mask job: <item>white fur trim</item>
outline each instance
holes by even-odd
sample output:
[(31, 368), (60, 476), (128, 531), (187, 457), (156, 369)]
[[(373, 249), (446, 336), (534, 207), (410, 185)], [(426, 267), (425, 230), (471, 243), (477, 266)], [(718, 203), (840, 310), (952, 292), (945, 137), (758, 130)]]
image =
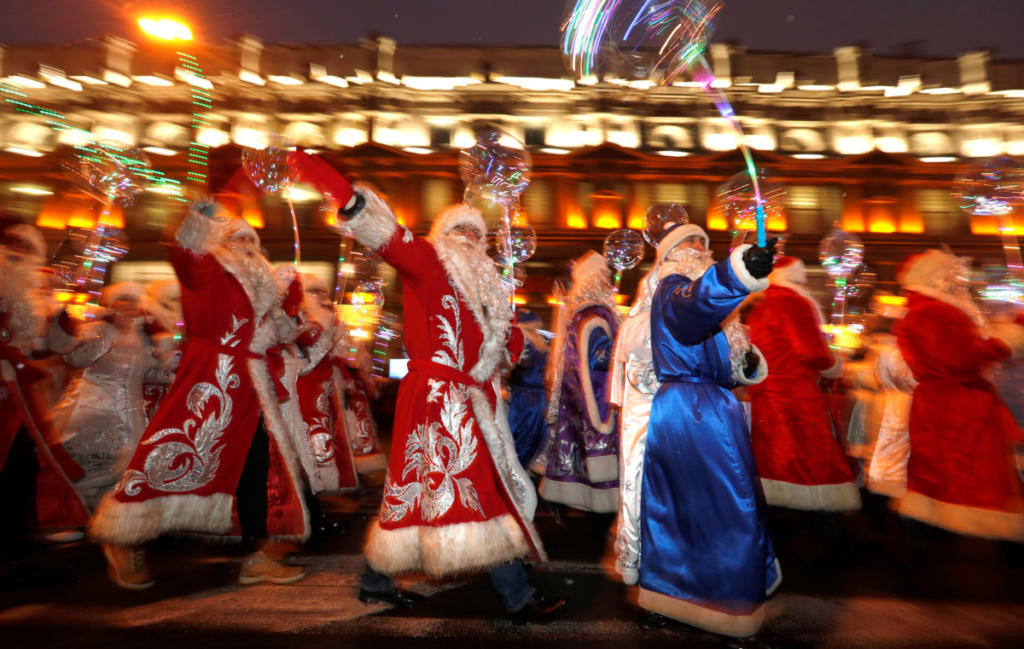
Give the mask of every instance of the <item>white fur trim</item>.
[(909, 492), (895, 503), (894, 508), (900, 515), (916, 519), (922, 522), (954, 532), (988, 538), (1015, 541), (1024, 541), (1024, 514), (987, 509), (943, 502), (916, 492)]
[(682, 599), (651, 591), (641, 587), (639, 591), (638, 603), (640, 607), (690, 625), (722, 635), (741, 638), (753, 635), (761, 628), (765, 618), (764, 604), (757, 605), (748, 615), (734, 615)]
[(573, 265), (571, 273), (572, 279), (574, 286), (580, 284), (586, 283), (592, 275), (600, 275), (606, 278), (610, 276), (610, 270), (604, 257), (592, 250), (589, 250), (576, 260)]
[(816, 485), (804, 485), (782, 481), (760, 478), (767, 503), (771, 505), (802, 510), (827, 511), (845, 511), (861, 509), (861, 500), (858, 486), (853, 482)]
[(611, 513), (618, 511), (619, 499), (619, 487), (604, 489), (599, 489), (592, 486), (576, 482), (564, 482), (545, 477), (541, 482), (539, 491), (541, 496), (546, 500), (586, 511), (601, 513)]
[(842, 376), (844, 367), (844, 360), (839, 356), (834, 353), (835, 362), (830, 368), (820, 372), (821, 377), (831, 380), (840, 378)]
[(1012, 359), (1016, 360), (1024, 356), (1024, 327), (1013, 323), (993, 323), (992, 328), (993, 336), (1005, 343), (1011, 349), (1012, 355)]
[(587, 457), (585, 463), (588, 479), (591, 483), (597, 483), (608, 482), (618, 480), (619, 474), (619, 461), (616, 454), (593, 457)]
[(233, 494), (214, 494), (206, 496), (190, 495), (168, 495), (135, 502), (119, 502), (109, 493), (100, 504), (90, 521), (88, 530), (91, 538), (96, 541), (121, 545), (136, 545), (156, 538), (165, 533), (193, 531), (221, 534), (229, 532), (232, 527), (232, 511), (234, 498)]
[(176, 239), (182, 247), (196, 254), (210, 254), (221, 245), (224, 222), (207, 216), (198, 210), (199, 206), (192, 204), (176, 233)]
[(46, 349), (55, 353), (63, 355), (73, 351), (78, 342), (77, 337), (67, 332), (59, 325), (58, 318), (54, 318), (47, 327), (44, 343)]
[[(474, 414), (503, 487), (517, 510), (518, 517), (524, 528), (524, 532), (542, 560), (545, 558), (542, 544), (538, 535), (531, 522), (535, 515), (537, 504), (537, 493), (528, 475), (519, 463), (515, 451), (514, 442), (503, 411), (499, 417), (490, 407), (489, 400), (481, 388), (467, 386)], [(499, 408), (502, 401), (498, 399)]]
[(442, 210), (434, 219), (428, 237), (432, 243), (456, 227), (461, 226), (467, 226), (476, 229), (482, 238), (488, 233), (481, 213), (478, 209), (462, 204), (453, 204)]
[(302, 531), (297, 535), (288, 535), (281, 538), (303, 542), (309, 538), (311, 530), (308, 512), (303, 495), (304, 491), (302, 482), (300, 464), (287, 426), (282, 415), (266, 363), (263, 359), (248, 359), (247, 364), (252, 382), (259, 401), (264, 420), (264, 425), (282, 458), (296, 499), (302, 514)]
[(758, 279), (753, 277), (747, 269), (743, 259), (743, 256), (746, 250), (752, 247), (749, 243), (736, 247), (730, 254), (729, 262), (734, 274), (744, 287), (751, 292), (755, 292), (764, 290), (769, 286), (770, 282), (767, 277)]
[(708, 235), (701, 227), (691, 223), (677, 226), (669, 231), (658, 243), (656, 250), (656, 261), (663, 262), (668, 254), (686, 238), (695, 235), (703, 237), (705, 249), (710, 249), (710, 241)]
[(358, 213), (343, 223), (358, 241), (371, 250), (376, 250), (382, 247), (391, 238), (398, 227), (396, 218), (386, 203), (372, 191), (363, 186), (357, 186), (357, 191), (365, 199), (365, 207)]
[(614, 336), (607, 322), (600, 315), (587, 318), (577, 335), (577, 348), (578, 362), (577, 369), (581, 382), (581, 390), (584, 395), (587, 418), (590, 425), (601, 434), (610, 434), (614, 428), (616, 423), (615, 411), (608, 407), (607, 418), (602, 421), (590, 374), (589, 364), (585, 353), (588, 348), (589, 337), (594, 330), (602, 329), (610, 340), (614, 342)]
[(491, 568), (527, 555), (531, 552), (520, 527), (512, 515), (506, 514), (487, 521), (463, 523), (440, 526), (415, 526), (389, 530), (381, 528), (376, 519), (368, 531), (364, 551), (369, 565), (376, 571), (392, 576), (409, 572), (422, 571), (435, 578), (485, 571)]
[(507, 343), (513, 316), (507, 294), (503, 289), (499, 275), (487, 258), (483, 257), (487, 265), (482, 268), (462, 268), (460, 264), (459, 251), (446, 237), (437, 237), (431, 244), (457, 294), (470, 310), (483, 335), (483, 340), (476, 364), (467, 372), (475, 381), (482, 384), (489, 382), (498, 368), (506, 359)]
[(739, 385), (755, 385), (764, 381), (769, 376), (769, 369), (766, 358), (756, 345), (750, 344), (750, 351), (754, 352), (760, 359), (757, 369), (753, 377), (747, 377), (742, 369), (734, 373), (734, 377)]

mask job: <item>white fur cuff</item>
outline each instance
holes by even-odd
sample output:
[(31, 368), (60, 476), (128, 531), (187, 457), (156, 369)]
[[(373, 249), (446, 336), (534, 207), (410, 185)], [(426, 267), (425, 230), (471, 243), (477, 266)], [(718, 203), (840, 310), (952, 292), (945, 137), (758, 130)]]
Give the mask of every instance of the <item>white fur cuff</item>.
[(366, 203), (363, 209), (345, 223), (356, 240), (372, 250), (376, 250), (380, 248), (391, 238), (398, 226), (396, 218), (389, 207), (380, 197), (364, 186), (360, 186), (356, 189), (364, 198)]
[(182, 247), (197, 254), (209, 254), (219, 246), (221, 235), (222, 223), (204, 214), (197, 209), (198, 205), (190, 205), (189, 209), (176, 234), (176, 238)]
[(751, 344), (750, 351), (754, 352), (759, 357), (759, 363), (756, 371), (753, 377), (747, 377), (742, 370), (736, 373), (737, 382), (742, 385), (755, 385), (761, 383), (767, 378), (769, 371), (767, 362), (761, 351), (755, 345)]
[(768, 277), (758, 279), (752, 276), (747, 269), (743, 259), (743, 256), (746, 250), (753, 246), (746, 244), (734, 249), (730, 255), (730, 265), (735, 275), (746, 289), (751, 292), (755, 292), (765, 290), (770, 284)]
[(820, 372), (822, 378), (831, 380), (840, 378), (842, 375), (844, 367), (844, 362), (842, 358), (837, 355), (834, 355), (835, 362), (831, 367)]

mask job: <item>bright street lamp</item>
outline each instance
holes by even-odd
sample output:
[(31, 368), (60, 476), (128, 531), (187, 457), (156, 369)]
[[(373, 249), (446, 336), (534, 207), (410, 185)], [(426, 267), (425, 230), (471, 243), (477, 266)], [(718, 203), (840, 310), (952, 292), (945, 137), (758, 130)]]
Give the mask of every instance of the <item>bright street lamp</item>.
[(191, 41), (193, 37), (191, 31), (187, 25), (177, 20), (170, 18), (144, 18), (138, 19), (138, 24), (141, 29), (150, 36), (164, 40), (172, 41), (176, 40), (185, 41)]

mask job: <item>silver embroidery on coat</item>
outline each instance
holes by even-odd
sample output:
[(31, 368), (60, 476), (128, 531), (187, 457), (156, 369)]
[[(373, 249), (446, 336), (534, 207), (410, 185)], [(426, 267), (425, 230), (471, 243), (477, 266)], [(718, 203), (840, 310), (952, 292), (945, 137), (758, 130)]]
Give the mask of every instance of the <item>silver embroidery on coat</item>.
[[(442, 315), (436, 316), (438, 320), (437, 326), (441, 330), (440, 341), (443, 348), (435, 352), (431, 359), (432, 361), (461, 371), (464, 367), (464, 356), (461, 339), (461, 321), (459, 300), (452, 294), (446, 294), (441, 299), (441, 304), (444, 309), (452, 311), (454, 324)], [(453, 294), (455, 290), (453, 286)]]
[(425, 522), (435, 520), (446, 514), (454, 504), (457, 494), (462, 507), (483, 514), (478, 495), (471, 479), (456, 477), (471, 466), (477, 455), (478, 443), (473, 431), (474, 421), (467, 408), (467, 397), (463, 389), (450, 383), (442, 399), (440, 420), (417, 426), (407, 439), (404, 457), (405, 462), (400, 481), (412, 480), (401, 487), (389, 478), (386, 484), (381, 520), (391, 523), (401, 520), (418, 506)]
[[(143, 445), (155, 445), (144, 461), (143, 471), (128, 470), (116, 488), (129, 496), (139, 495), (143, 486), (158, 491), (181, 493), (193, 491), (209, 483), (216, 475), (223, 446), (219, 443), (231, 421), (233, 404), (229, 391), (240, 386), (240, 377), (234, 371), (234, 356), (218, 353), (215, 375), (216, 385), (206, 382), (195, 383), (187, 396), (186, 407), (194, 417), (187, 418), (181, 428), (162, 429), (143, 441)], [(219, 340), (226, 347), (235, 347), (239, 344), (238, 331), (248, 320), (233, 317), (233, 328)]]
[(335, 454), (332, 431), (333, 425), (330, 409), (330, 394), (333, 387), (332, 381), (328, 380), (323, 382), (315, 404), (318, 415), (312, 418), (312, 424), (304, 423), (306, 433), (311, 445), (315, 460), (318, 465), (328, 465), (334, 460)]

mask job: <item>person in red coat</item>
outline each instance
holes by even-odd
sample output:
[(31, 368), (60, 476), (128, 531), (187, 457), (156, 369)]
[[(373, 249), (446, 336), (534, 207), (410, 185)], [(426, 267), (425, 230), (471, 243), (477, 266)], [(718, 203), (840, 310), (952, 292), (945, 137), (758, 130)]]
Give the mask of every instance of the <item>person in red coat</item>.
[(1024, 351), (1024, 328), (1011, 323), (997, 325), (988, 323), (968, 293), (966, 263), (945, 251), (931, 250), (909, 261), (902, 284), (908, 298), (908, 312), (896, 330), (898, 345), (918, 384), (913, 391), (909, 420), (910, 455), (907, 467), (907, 493), (894, 504), (900, 515), (955, 532), (997, 539), (1024, 541), (1024, 486), (1015, 468), (1013, 445), (1024, 441), (1024, 436), (993, 385), (984, 377), (987, 369)]
[(299, 338), (287, 362), (286, 385), (292, 396), (283, 404), (283, 412), (295, 435), (295, 445), (312, 494), (357, 488), (358, 482), (355, 465), (345, 431), (344, 410), (344, 353), (347, 349), (347, 342), (329, 298), (326, 284), (317, 276), (302, 274), (301, 279), (303, 290), (303, 302), (299, 317), (311, 328)]
[(45, 241), (33, 226), (3, 219), (0, 223), (0, 496), (0, 552), (8, 558), (17, 559), (25, 553), (29, 535), (35, 531), (85, 527), (90, 511), (72, 484), (84, 475), (81, 469), (64, 450), (46, 426), (45, 413), (33, 397), (32, 386), (48, 378), (48, 374), (32, 361), (36, 355), (50, 351), (68, 352), (75, 341), (73, 324), (63, 310), (50, 322), (39, 291), (42, 277), (38, 270), (45, 258)]
[[(243, 219), (233, 218), (217, 203), (193, 205), (180, 226), (169, 255), (179, 281), (188, 342), (173, 383), (147, 427), (118, 485), (103, 499), (90, 523), (90, 535), (103, 543), (111, 578), (121, 587), (140, 590), (152, 584), (142, 551), (142, 544), (165, 533), (185, 531), (219, 534), (239, 532), (255, 541), (265, 538), (302, 542), (309, 536), (309, 516), (304, 504), (301, 469), (280, 409), (280, 401), (288, 396), (273, 370), (273, 348), (296, 337), (297, 325), (285, 312), (286, 293), (294, 301), (301, 299), (301, 291), (287, 291), (278, 282), (268, 261), (261, 255), (258, 235)], [(280, 564), (262, 549), (244, 560), (240, 581), (286, 583), (302, 577), (302, 569)]]
[(375, 574), (391, 576), (415, 570), (436, 577), (487, 571), (509, 614), (517, 623), (549, 615), (564, 606), (564, 599), (542, 597), (528, 584), (521, 557), (546, 558), (532, 520), (538, 499), (532, 483), (518, 461), (507, 419), (497, 398), (501, 366), (517, 356), (522, 348), (522, 334), (514, 329), (508, 293), (486, 251), (486, 229), (480, 211), (461, 205), (448, 208), (435, 219), (428, 238), (419, 237), (399, 223), (386, 204), (365, 187), (354, 193), (347, 180), (321, 159), (297, 152), (288, 158), (297, 177), (315, 186), (344, 208), (340, 214), (356, 239), (398, 270), (403, 286), (403, 331), (410, 369), (400, 384), (395, 410), (390, 457), (379, 518), (371, 524), (364, 550), (372, 570), (364, 579), (361, 600), (392, 601), (378, 591), (392, 589), (389, 583), (371, 578)]
[(806, 273), (803, 262), (790, 256), (777, 261), (770, 278), (770, 286), (755, 304), (748, 316), (751, 340), (763, 353), (771, 370), (766, 381), (748, 388), (751, 404), (752, 442), (755, 459), (767, 502), (771, 505), (802, 510), (837, 511), (860, 509), (860, 496), (852, 469), (835, 434), (824, 394), (819, 386), (820, 378), (836, 379), (842, 372), (842, 362), (830, 349), (821, 331), (822, 317), (818, 306), (806, 288)]

